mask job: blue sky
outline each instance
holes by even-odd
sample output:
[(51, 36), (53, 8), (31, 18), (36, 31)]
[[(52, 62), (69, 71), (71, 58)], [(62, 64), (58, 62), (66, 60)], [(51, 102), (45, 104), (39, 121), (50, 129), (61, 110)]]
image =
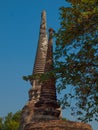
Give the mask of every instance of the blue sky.
[[(28, 100), (28, 91), (31, 87), (29, 82), (25, 82), (22, 78), (22, 76), (31, 74), (32, 73), (34, 61), (35, 57), (39, 34), (39, 30), (41, 14), (42, 10), (46, 9), (47, 15), (47, 28), (51, 27), (55, 29), (53, 30), (57, 30), (59, 26), (59, 7), (64, 6), (68, 6), (68, 3), (65, 2), (65, 0), (13, 0), (0, 0), (0, 116), (5, 116), (9, 112), (13, 112), (13, 113), (21, 109), (25, 105)], [(69, 113), (65, 114), (66, 113), (62, 114), (65, 115), (69, 117)], [(97, 127), (93, 130), (97, 129), (98, 125), (96, 125)]]

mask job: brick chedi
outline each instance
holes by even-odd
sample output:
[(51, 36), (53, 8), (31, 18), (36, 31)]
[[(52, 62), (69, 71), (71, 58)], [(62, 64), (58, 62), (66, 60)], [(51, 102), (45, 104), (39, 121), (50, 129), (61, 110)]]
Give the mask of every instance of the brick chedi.
[[(57, 101), (56, 92), (55, 82), (55, 78), (52, 74), (48, 79), (40, 83), (38, 79), (30, 80), (32, 86), (30, 90), (29, 91), (29, 100), (25, 106), (23, 107), (22, 112), (20, 126), (20, 130), (92, 130), (91, 126), (86, 124), (76, 122), (68, 121), (63, 121), (61, 118), (61, 110), (59, 105)], [(34, 67), (32, 76), (33, 75), (46, 74), (53, 71), (53, 51), (52, 42), (53, 28), (49, 29), (49, 38), (47, 38), (46, 25), (46, 13), (44, 10), (42, 13), (41, 20), (39, 37), (37, 50)]]
[[(56, 96), (55, 81), (54, 77), (52, 77), (52, 78), (48, 80), (48, 82), (41, 83), (40, 84), (38, 79), (32, 80), (31, 81), (30, 80), (32, 87), (29, 91), (29, 100), (25, 106), (23, 107), (22, 111), (20, 127), (20, 130), (24, 130), (25, 126), (31, 122), (39, 121), (40, 120), (57, 119), (58, 119), (60, 114), (60, 110), (57, 110), (60, 108), (57, 102)], [(40, 74), (50, 71), (53, 69), (52, 49), (52, 28), (49, 32), (49, 41), (47, 37), (46, 26), (46, 13), (47, 12), (43, 11), (41, 17), (40, 31), (39, 36), (37, 51), (35, 61), (33, 72), (33, 75)]]
[[(44, 120), (55, 119), (59, 119), (60, 115), (60, 107), (58, 103), (57, 102), (56, 93), (55, 80), (54, 76), (50, 75), (50, 78), (43, 82), (41, 86), (41, 91), (39, 100), (35, 105), (35, 114), (36, 112), (35, 116), (36, 115), (35, 119), (39, 120), (43, 120), (46, 119)], [(52, 52), (53, 54), (52, 50), (53, 46), (52, 48), (52, 37), (53, 29), (49, 29), (49, 36), (48, 45), (46, 59), (45, 69), (44, 73), (46, 73), (46, 74), (52, 71), (53, 69), (53, 61)]]
[[(37, 51), (35, 61), (33, 72), (33, 75), (38, 74), (44, 73), (45, 66), (46, 60), (47, 51), (48, 41), (46, 29), (46, 13), (47, 12), (43, 11), (41, 17), (40, 31), (39, 36)], [(33, 100), (32, 99), (36, 100), (36, 103), (39, 99), (41, 86), (41, 84), (39, 84), (39, 81), (37, 79), (35, 80), (30, 81), (32, 86), (31, 90), (29, 92), (29, 100)]]
[[(46, 60), (47, 51), (48, 41), (46, 29), (46, 13), (47, 12), (43, 11), (41, 17), (40, 29), (39, 36), (37, 51), (35, 59), (35, 62), (33, 71), (32, 75), (37, 74), (44, 73), (45, 66)], [(29, 91), (29, 100), (25, 106), (24, 106), (22, 110), (21, 121), (20, 126), (20, 130), (24, 130), (25, 125), (32, 121), (32, 117), (33, 118), (35, 114), (34, 111), (35, 103), (39, 101), (40, 94), (41, 90), (41, 85), (37, 79), (35, 80), (31, 80), (31, 82), (30, 80), (32, 87)]]

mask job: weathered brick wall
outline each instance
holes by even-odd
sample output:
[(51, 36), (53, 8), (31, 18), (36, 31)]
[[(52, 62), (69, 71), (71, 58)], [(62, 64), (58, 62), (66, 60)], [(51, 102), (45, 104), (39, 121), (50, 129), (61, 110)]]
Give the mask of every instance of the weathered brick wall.
[(46, 121), (34, 122), (30, 123), (27, 125), (26, 126), (24, 130), (92, 130), (92, 127), (88, 124), (81, 123), (77, 122), (68, 121), (58, 120), (49, 120), (51, 121)]

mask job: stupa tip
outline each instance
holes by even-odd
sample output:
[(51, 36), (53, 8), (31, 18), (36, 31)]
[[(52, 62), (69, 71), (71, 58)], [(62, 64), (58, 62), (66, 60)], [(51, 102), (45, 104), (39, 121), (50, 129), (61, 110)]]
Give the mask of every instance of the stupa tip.
[(46, 10), (43, 10), (42, 12), (42, 16), (43, 14), (45, 17), (46, 13)]

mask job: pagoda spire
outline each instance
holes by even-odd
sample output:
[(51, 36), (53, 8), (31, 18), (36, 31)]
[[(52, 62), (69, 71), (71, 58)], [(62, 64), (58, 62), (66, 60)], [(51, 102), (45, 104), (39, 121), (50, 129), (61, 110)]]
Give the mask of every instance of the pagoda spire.
[(46, 12), (45, 9), (42, 13), (41, 18), (40, 31), (39, 35), (38, 46), (36, 55), (35, 62), (34, 66), (33, 73), (34, 74), (44, 73), (45, 63), (46, 59), (47, 49), (48, 42), (47, 33), (46, 28), (47, 30), (46, 23)]
[[(46, 58), (47, 52), (48, 40), (47, 33), (46, 18), (46, 11), (44, 10), (41, 15), (41, 21), (40, 26), (39, 37), (37, 51), (35, 59), (35, 61), (32, 75), (40, 74), (44, 73), (45, 69)], [(37, 79), (29, 81), (31, 82), (32, 87), (29, 92), (29, 100), (35, 99), (33, 100), (38, 101), (40, 96), (40, 93), (41, 85)]]
[[(57, 108), (58, 107), (60, 106), (57, 104), (56, 97), (56, 92), (55, 79), (54, 75), (52, 75), (50, 74), (49, 80), (48, 78), (47, 80), (43, 82), (41, 91), (42, 93), (41, 94), (42, 100), (45, 102), (49, 102), (47, 103), (51, 102), (52, 108), (55, 104)], [(51, 27), (49, 30), (49, 33), (48, 46), (46, 59), (45, 70), (46, 75), (47, 73), (51, 73), (52, 70), (53, 72), (54, 67), (53, 66), (53, 47), (52, 36), (54, 31)]]
[[(61, 115), (60, 115), (61, 113), (60, 106), (57, 101), (56, 94), (55, 78), (53, 75), (50, 75), (49, 80), (48, 78), (45, 82), (44, 80), (41, 86), (41, 91), (39, 100), (36, 104), (35, 102), (35, 106), (37, 109), (36, 108), (35, 113), (37, 113), (35, 117), (35, 119), (41, 118), (41, 120), (45, 119), (47, 120), (51, 119), (49, 120), (54, 119), (59, 119)], [(53, 71), (53, 52), (52, 37), (54, 31), (51, 27), (49, 30), (49, 34), (48, 45), (46, 59), (45, 69), (44, 73), (46, 73), (46, 74), (52, 71)]]

